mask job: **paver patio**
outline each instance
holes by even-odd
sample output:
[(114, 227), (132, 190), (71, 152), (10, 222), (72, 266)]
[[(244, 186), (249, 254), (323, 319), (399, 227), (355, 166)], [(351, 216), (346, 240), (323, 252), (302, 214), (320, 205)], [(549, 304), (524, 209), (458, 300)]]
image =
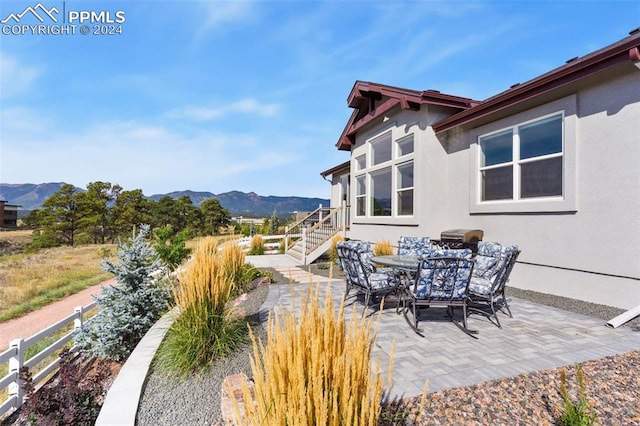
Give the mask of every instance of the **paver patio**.
[[(386, 378), (391, 347), (395, 340), (392, 397), (413, 397), (419, 395), (428, 380), (428, 391), (433, 392), (446, 388), (459, 387), (540, 370), (544, 370), (640, 349), (640, 333), (629, 327), (608, 328), (602, 320), (515, 298), (508, 297), (514, 319), (499, 313), (503, 328), (499, 328), (482, 315), (472, 314), (469, 319), (469, 327), (479, 331), (477, 340), (465, 334), (449, 320), (444, 309), (424, 309), (420, 316), (420, 326), (424, 332), (423, 338), (412, 330), (402, 315), (396, 314), (395, 302), (390, 301), (382, 313), (373, 354), (374, 358), (380, 356), (382, 377)], [(304, 293), (312, 279), (308, 272), (288, 266), (283, 275), (295, 277), (295, 283), (289, 284), (270, 285), (269, 295), (262, 308), (264, 315), (271, 309), (292, 309), (292, 285), (297, 298)], [(336, 309), (344, 293), (345, 285), (344, 280), (334, 280), (329, 284)], [(326, 297), (327, 284), (324, 280), (319, 284), (321, 300)], [(358, 300), (352, 305), (361, 313), (362, 305)], [(314, 282), (318, 283), (322, 277), (313, 276)]]

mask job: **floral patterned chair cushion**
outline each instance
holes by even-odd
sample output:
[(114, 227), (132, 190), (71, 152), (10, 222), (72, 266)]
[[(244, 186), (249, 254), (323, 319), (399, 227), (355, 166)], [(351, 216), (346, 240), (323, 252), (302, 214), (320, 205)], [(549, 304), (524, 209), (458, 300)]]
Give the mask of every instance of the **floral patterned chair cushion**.
[(430, 237), (413, 237), (401, 236), (398, 243), (398, 255), (410, 255), (421, 256), (428, 255), (431, 250)]
[[(418, 282), (415, 287), (414, 294), (416, 298), (438, 298), (442, 299), (453, 298), (461, 298), (466, 297), (467, 288), (473, 266), (473, 262), (471, 261), (472, 251), (468, 249), (458, 250), (444, 249), (442, 250), (433, 250), (429, 256), (423, 260), (419, 269)], [(441, 258), (455, 258), (464, 259), (464, 262), (451, 262), (439, 260)], [(453, 272), (456, 276), (452, 277)]]
[(493, 242), (478, 242), (478, 253), (475, 259), (476, 262), (473, 273), (474, 277), (489, 279), (495, 276), (501, 266), (500, 262), (503, 250), (503, 246), (499, 243)]

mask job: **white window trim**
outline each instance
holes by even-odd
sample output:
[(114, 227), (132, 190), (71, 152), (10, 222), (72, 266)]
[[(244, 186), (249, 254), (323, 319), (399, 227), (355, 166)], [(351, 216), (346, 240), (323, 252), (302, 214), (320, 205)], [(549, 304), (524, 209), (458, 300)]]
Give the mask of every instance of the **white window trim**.
[[(353, 199), (357, 200), (357, 178), (365, 174), (366, 191), (365, 216), (357, 216), (357, 203), (353, 216), (354, 223), (386, 224), (413, 224), (417, 219), (417, 211), (418, 201), (414, 190), (413, 215), (398, 215), (397, 194), (398, 190), (397, 185), (397, 166), (412, 161), (414, 165), (414, 187), (415, 189), (416, 157), (416, 152), (418, 148), (418, 133), (414, 130), (404, 131), (405, 126), (397, 127), (397, 123), (389, 122), (382, 129), (378, 129), (375, 133), (369, 134), (360, 146), (352, 151), (352, 170), (356, 171), (354, 175), (356, 184), (352, 185)], [(391, 166), (391, 180), (392, 216), (372, 216), (371, 174)], [(372, 142), (390, 132), (391, 132), (392, 148), (392, 159), (372, 166)], [(414, 143), (413, 152), (400, 156), (397, 141), (413, 135)], [(364, 154), (367, 158), (367, 168), (358, 170), (356, 159)], [(406, 190), (410, 188), (402, 188)]]
[[(398, 162), (393, 165), (394, 169), (392, 173), (394, 177), (395, 175), (396, 185), (393, 190), (393, 209), (396, 213), (396, 217), (400, 218), (404, 218), (413, 217), (415, 214), (416, 205), (415, 192), (415, 162), (413, 158), (406, 161)], [(399, 208), (398, 204), (399, 200), (399, 194), (403, 192), (409, 191), (409, 190), (413, 191), (413, 197), (414, 197), (412, 206), (413, 212), (411, 215), (403, 215), (399, 213)], [(406, 187), (400, 187), (398, 180), (399, 173), (399, 168), (410, 163), (412, 164), (414, 176), (414, 185)], [(398, 157), (398, 159), (403, 159), (410, 155), (406, 155), (401, 157)], [(413, 143), (415, 144), (415, 138)], [(414, 149), (415, 152), (415, 145)]]
[[(576, 159), (577, 131), (578, 127), (577, 108), (577, 95), (572, 95), (553, 102), (511, 116), (471, 130), (472, 141), (470, 148), (470, 178), (469, 207), (471, 213), (518, 213), (541, 212), (577, 212)], [(507, 129), (527, 124), (559, 113), (563, 114), (563, 192), (563, 196), (559, 196), (519, 199), (519, 174), (514, 172), (514, 197), (517, 199), (485, 201), (481, 201), (482, 185), (479, 172), (481, 154), (479, 144), (480, 137), (494, 134)], [(558, 157), (557, 153), (532, 159), (515, 160), (510, 163), (515, 168), (526, 162), (546, 158)], [(514, 159), (519, 158), (519, 152), (513, 152)], [(513, 147), (519, 149), (519, 140)]]

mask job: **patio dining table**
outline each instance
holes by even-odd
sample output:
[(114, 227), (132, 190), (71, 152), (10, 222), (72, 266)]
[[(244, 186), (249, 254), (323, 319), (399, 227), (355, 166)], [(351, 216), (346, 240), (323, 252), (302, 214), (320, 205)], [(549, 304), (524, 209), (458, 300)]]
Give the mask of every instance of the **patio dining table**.
[[(398, 280), (399, 284), (398, 288), (400, 295), (400, 301), (404, 309), (404, 301), (406, 289), (407, 289), (418, 270), (420, 259), (418, 255), (381, 255), (379, 256), (372, 256), (371, 261), (376, 264), (392, 268)], [(400, 305), (398, 303), (396, 310), (399, 314)]]
[(381, 265), (405, 271), (416, 272), (418, 268), (419, 262), (419, 257), (415, 255), (381, 255), (379, 256), (373, 256), (371, 259), (372, 262)]

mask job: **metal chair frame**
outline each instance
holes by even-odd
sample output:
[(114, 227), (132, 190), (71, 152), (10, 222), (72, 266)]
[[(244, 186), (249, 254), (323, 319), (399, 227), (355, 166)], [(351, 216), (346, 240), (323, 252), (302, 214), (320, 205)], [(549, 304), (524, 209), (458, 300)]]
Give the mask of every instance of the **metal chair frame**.
[[(366, 262), (363, 255), (368, 253), (362, 246), (366, 246), (366, 242), (356, 241), (351, 240), (340, 242), (337, 246), (338, 258), (345, 274), (346, 288), (344, 296), (345, 300), (352, 297), (357, 297), (358, 294), (364, 294), (365, 298), (364, 303), (365, 307), (363, 316), (369, 306), (370, 301), (375, 299), (380, 296), (384, 299), (384, 297), (390, 294), (397, 294), (399, 284), (393, 275), (383, 272), (378, 272), (373, 264)], [(387, 285), (377, 288), (372, 285), (372, 279), (375, 273), (375, 278), (386, 280)], [(349, 293), (354, 289), (358, 291), (349, 297)]]
[[(507, 257), (506, 258), (502, 267), (498, 270), (492, 283), (491, 291), (487, 294), (481, 294), (469, 289), (469, 310), (473, 312), (484, 314), (488, 314), (489, 319), (494, 318), (498, 327), (502, 328), (501, 324), (497, 315), (497, 312), (505, 308), (509, 317), (514, 318), (507, 301), (506, 294), (506, 285), (509, 280), (510, 275), (520, 253), (520, 250), (516, 249), (508, 253), (502, 255)], [(491, 312), (490, 315), (482, 308), (489, 305)], [(496, 304), (500, 304), (500, 308), (496, 310)]]
[[(418, 327), (419, 308), (440, 307), (447, 308), (447, 314), (452, 322), (467, 334), (473, 337), (477, 332), (468, 328), (467, 321), (468, 314), (467, 309), (469, 284), (475, 261), (469, 258), (461, 257), (426, 257), (420, 263), (414, 280), (406, 290), (402, 301), (405, 319), (416, 333), (422, 335), (423, 330)], [(453, 317), (453, 308), (462, 308), (462, 326)], [(421, 294), (420, 285), (427, 286), (426, 293)], [(409, 320), (408, 313), (410, 309), (413, 315), (413, 321)]]

